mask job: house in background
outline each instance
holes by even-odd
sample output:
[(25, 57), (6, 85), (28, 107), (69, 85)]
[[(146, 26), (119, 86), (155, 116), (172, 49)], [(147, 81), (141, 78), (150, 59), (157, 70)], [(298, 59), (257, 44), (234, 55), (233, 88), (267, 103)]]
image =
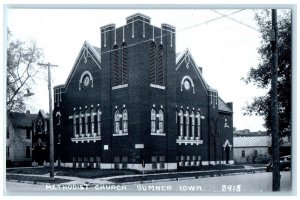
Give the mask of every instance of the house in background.
[(32, 121), (36, 118), (37, 114), (32, 114), (28, 111), (25, 112), (27, 113), (9, 112), (7, 115), (7, 121), (6, 144), (6, 163), (7, 167), (14, 166), (22, 166), (26, 165), (30, 166), (32, 158), (32, 149), (31, 151), (32, 143)]
[(271, 136), (268, 135), (267, 132), (257, 131), (259, 132), (250, 132), (250, 130), (246, 129), (244, 130), (234, 131), (233, 144), (233, 156), (235, 163), (265, 163), (269, 161), (271, 157), (270, 153), (271, 141)]
[(49, 114), (47, 114), (42, 110), (40, 110), (33, 121), (33, 127), (32, 148), (32, 164), (33, 166), (40, 165), (46, 165), (47, 162), (49, 162), (49, 157), (50, 145), (49, 139), (50, 141), (49, 132), (50, 128), (49, 123)]

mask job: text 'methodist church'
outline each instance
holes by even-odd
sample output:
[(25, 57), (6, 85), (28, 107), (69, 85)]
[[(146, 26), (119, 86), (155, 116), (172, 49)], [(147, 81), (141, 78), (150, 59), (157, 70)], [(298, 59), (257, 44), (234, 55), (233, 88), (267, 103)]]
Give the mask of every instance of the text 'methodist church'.
[(226, 103), (218, 96), (218, 92), (207, 84), (203, 77), (202, 68), (197, 65), (188, 49), (177, 54), (175, 45), (176, 37), (175, 27), (168, 24), (163, 24), (159, 28), (150, 24), (150, 17), (138, 13), (126, 18), (126, 24), (120, 28), (112, 24), (101, 27), (101, 48), (95, 47), (85, 41), (83, 45), (65, 84), (54, 87), (54, 111), (55, 161), (66, 167), (89, 167), (105, 169), (172, 170), (182, 167), (216, 164), (233, 164), (232, 148), (233, 132), (233, 118), (232, 103)]

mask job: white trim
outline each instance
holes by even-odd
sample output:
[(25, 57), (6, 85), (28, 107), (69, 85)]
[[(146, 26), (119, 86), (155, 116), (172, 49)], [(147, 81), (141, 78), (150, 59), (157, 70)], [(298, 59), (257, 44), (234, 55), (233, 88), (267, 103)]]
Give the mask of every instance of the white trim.
[(188, 145), (186, 144), (194, 145), (194, 144), (196, 145), (203, 144), (203, 140), (195, 139), (184, 139), (178, 138), (177, 140), (176, 138), (176, 143), (180, 145), (183, 144)]
[(132, 38), (134, 38), (134, 21), (132, 24)]
[(86, 143), (99, 141), (101, 140), (101, 136), (97, 135), (98, 136), (90, 136), (80, 135), (83, 137), (75, 137), (71, 138), (71, 141), (76, 143), (81, 142), (81, 143), (88, 142)]
[(64, 163), (62, 163), (60, 164), (64, 167), (72, 168), (73, 167), (73, 163), (69, 163), (68, 162)]
[(161, 30), (161, 35), (160, 40), (160, 44), (162, 44), (162, 28)]
[(157, 136), (166, 136), (166, 133), (150, 133), (150, 135)]
[(111, 163), (100, 163), (100, 168), (103, 169), (113, 169), (113, 166), (115, 166)]
[(109, 32), (107, 31), (103, 32), (104, 36), (103, 35), (104, 41), (104, 42), (103, 46), (106, 47), (106, 32)]
[(123, 84), (121, 85), (113, 86), (112, 89), (113, 90), (124, 88), (128, 87), (128, 84)]
[(93, 79), (92, 75), (90, 71), (87, 70), (83, 72), (80, 78), (79, 83), (79, 90), (81, 90), (81, 85), (83, 80), (82, 80), (85, 75), (88, 75), (91, 80), (91, 86), (93, 89)]
[(172, 42), (173, 44), (173, 32), (171, 32), (171, 38), (170, 47), (173, 47)]
[(126, 18), (126, 22), (136, 17), (140, 17), (139, 16), (143, 18), (144, 19), (149, 19), (147, 20), (151, 21), (151, 18), (148, 16), (140, 13), (136, 13), (136, 14), (131, 15)]
[(165, 86), (158, 85), (150, 83), (150, 87), (151, 87), (159, 89), (165, 89)]
[(227, 145), (228, 147), (229, 145), (230, 150), (232, 150), (232, 146), (229, 141), (228, 138), (223, 145), (224, 151)]
[(111, 24), (110, 24), (100, 27), (100, 31), (101, 30), (111, 27), (115, 28), (116, 25), (113, 23)]
[(116, 45), (116, 29), (114, 29), (114, 45)]
[(161, 26), (162, 28), (163, 26), (176, 30), (176, 27), (166, 23), (162, 23)]
[[(95, 49), (93, 45), (92, 45), (87, 41), (85, 41), (88, 46), (93, 53), (98, 59), (101, 64), (101, 53), (100, 51), (100, 56), (99, 54), (96, 49)], [(101, 70), (101, 67), (100, 68)]]
[(153, 35), (152, 40), (154, 43), (155, 40), (154, 33), (155, 35), (154, 26), (151, 27), (153, 27), (152, 33)]
[(195, 94), (195, 89), (193, 81), (191, 77), (187, 75), (186, 75), (182, 78), (181, 83), (181, 91), (183, 91), (183, 88), (184, 82), (186, 79), (190, 81), (191, 83), (191, 85), (193, 89), (193, 94)]
[(55, 116), (57, 117), (58, 115), (61, 116), (61, 115), (60, 111), (57, 111)]
[[(213, 90), (218, 91), (214, 89), (209, 86), (203, 77), (202, 74), (196, 65), (196, 63), (190, 52), (188, 48), (187, 47), (184, 51), (180, 52), (180, 53), (176, 58), (176, 72), (180, 66), (185, 59), (183, 59), (181, 58), (184, 56), (189, 56), (192, 61), (191, 63), (195, 70), (198, 77), (199, 77), (200, 81), (206, 90), (205, 91), (207, 94), (209, 90)], [(179, 64), (179, 62), (182, 59), (182, 60)]]
[(144, 144), (135, 144), (135, 148), (138, 149), (143, 149), (144, 148)]
[(125, 40), (125, 35), (124, 30), (124, 26), (122, 27), (123, 29), (123, 37), (122, 41), (124, 44)]
[(202, 161), (202, 165), (209, 165), (209, 162), (207, 161)]
[[(92, 48), (87, 41), (85, 41), (74, 63), (70, 73), (69, 74), (67, 79), (64, 85), (65, 85), (65, 89), (64, 93), (66, 91), (70, 82), (70, 81), (72, 78), (83, 56), (83, 52), (86, 47), (90, 48), (88, 49), (92, 49)], [(94, 55), (93, 57), (92, 55), (91, 57), (99, 68), (101, 71), (101, 66), (97, 63), (95, 59), (94, 60), (94, 56), (97, 58), (99, 63), (101, 63), (101, 58), (99, 61), (99, 57), (95, 55)], [(96, 53), (92, 50), (93, 53), (95, 54)]]
[(113, 136), (128, 136), (128, 133), (114, 133)]
[(109, 150), (109, 145), (104, 145), (103, 148), (103, 150)]
[(145, 21), (143, 21), (143, 38), (145, 38)]

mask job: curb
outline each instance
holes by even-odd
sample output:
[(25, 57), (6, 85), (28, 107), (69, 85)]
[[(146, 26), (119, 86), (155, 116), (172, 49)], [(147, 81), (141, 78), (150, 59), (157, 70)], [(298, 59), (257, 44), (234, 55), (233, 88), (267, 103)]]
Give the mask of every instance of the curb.
[(175, 178), (159, 179), (153, 180), (149, 180), (141, 181), (143, 180), (137, 181), (127, 182), (117, 183), (113, 183), (115, 184), (128, 185), (139, 184), (150, 183), (154, 183), (170, 181), (178, 181), (195, 179), (204, 178), (216, 177), (225, 176), (240, 175), (245, 174), (249, 174), (260, 173), (264, 172), (265, 168), (257, 168), (253, 169), (246, 169), (245, 171), (241, 172), (237, 172), (227, 173), (223, 174), (223, 173), (207, 175), (202, 175), (185, 177)]

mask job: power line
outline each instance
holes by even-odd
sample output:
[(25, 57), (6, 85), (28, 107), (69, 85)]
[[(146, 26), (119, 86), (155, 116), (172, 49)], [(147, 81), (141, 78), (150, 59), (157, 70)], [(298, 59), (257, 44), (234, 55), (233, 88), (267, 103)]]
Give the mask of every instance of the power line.
[(231, 20), (247, 27), (259, 32), (259, 30), (247, 24), (243, 23), (243, 22), (230, 17), (229, 16), (224, 14), (212, 9), (212, 11), (218, 14)]
[(184, 31), (198, 26), (204, 25), (217, 20), (222, 18), (227, 17), (231, 15), (235, 14), (244, 10), (246, 9), (241, 9), (236, 11), (235, 11), (231, 13), (222, 15), (222, 16), (211, 19), (207, 21), (203, 22), (202, 23), (193, 25), (180, 30), (179, 29), (179, 33), (180, 31)]
[[(246, 9), (241, 9), (236, 11), (235, 11), (231, 13), (225, 15), (225, 14), (219, 17), (213, 18), (204, 22), (187, 27), (184, 28), (177, 31), (177, 33), (180, 32), (188, 30), (194, 28), (198, 26), (205, 25), (209, 23), (217, 20), (220, 19), (224, 18), (242, 11)], [(158, 38), (167, 36), (173, 33), (171, 32), (172, 33), (167, 33), (160, 36), (155, 37), (150, 39), (143, 40), (139, 42), (134, 43), (126, 46), (103, 52), (100, 53), (101, 55), (104, 54), (116, 51), (121, 49), (125, 47), (130, 47), (147, 42), (151, 41)]]

